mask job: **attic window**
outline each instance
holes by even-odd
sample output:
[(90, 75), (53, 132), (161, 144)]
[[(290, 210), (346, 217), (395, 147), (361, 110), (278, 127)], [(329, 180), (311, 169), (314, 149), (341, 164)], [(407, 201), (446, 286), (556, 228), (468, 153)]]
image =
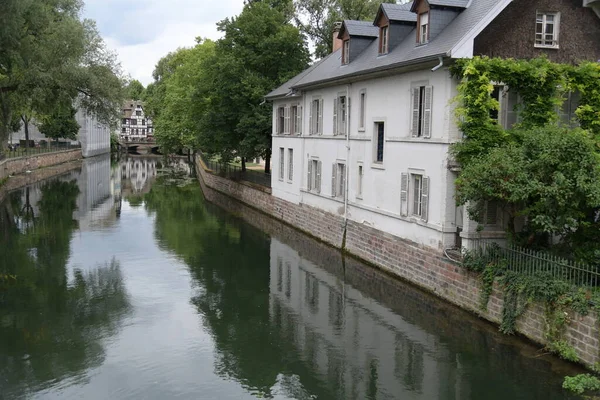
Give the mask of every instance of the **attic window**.
[(384, 26), (380, 28), (380, 38), (379, 54), (388, 54), (389, 28), (388, 26)]
[(349, 63), (349, 48), (350, 42), (349, 40), (345, 40), (343, 43), (342, 56), (342, 64), (345, 65)]
[(424, 44), (428, 42), (429, 36), (429, 14), (430, 13), (426, 12), (419, 15), (419, 34), (418, 43), (420, 44)]
[(552, 48), (558, 48), (560, 13), (547, 13), (537, 12), (536, 19), (536, 26), (535, 47)]

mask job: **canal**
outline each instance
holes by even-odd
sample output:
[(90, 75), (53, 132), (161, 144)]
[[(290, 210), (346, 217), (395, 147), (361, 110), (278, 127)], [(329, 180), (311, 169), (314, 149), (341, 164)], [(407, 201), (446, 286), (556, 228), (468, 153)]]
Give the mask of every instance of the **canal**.
[(562, 376), (580, 371), (543, 353), (519, 339), (500, 335), (496, 328), (403, 283), (394, 280), (273, 220), (213, 192), (205, 195), (221, 206), (207, 202), (196, 181), (180, 179), (191, 170), (183, 161), (176, 162), (177, 175), (156, 158), (130, 158), (114, 164), (107, 158), (97, 158), (70, 172), (11, 193), (0, 206), (0, 399), (341, 399), (569, 399), (561, 388)]

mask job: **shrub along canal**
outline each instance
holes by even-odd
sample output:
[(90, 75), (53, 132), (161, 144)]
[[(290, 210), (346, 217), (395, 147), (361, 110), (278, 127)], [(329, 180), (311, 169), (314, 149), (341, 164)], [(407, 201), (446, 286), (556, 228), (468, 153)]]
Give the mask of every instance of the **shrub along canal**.
[[(107, 158), (87, 160), (79, 170), (12, 192), (0, 206), (0, 398), (97, 399), (357, 399), (570, 399), (561, 387), (563, 375), (581, 372), (576, 368), (544, 354), (519, 339), (498, 334), (497, 329), (404, 283), (397, 281), (252, 210), (212, 192), (211, 198), (234, 214), (206, 201), (197, 182), (164, 172), (160, 158), (130, 158), (112, 165)], [(181, 161), (177, 166), (189, 174), (190, 168)]]

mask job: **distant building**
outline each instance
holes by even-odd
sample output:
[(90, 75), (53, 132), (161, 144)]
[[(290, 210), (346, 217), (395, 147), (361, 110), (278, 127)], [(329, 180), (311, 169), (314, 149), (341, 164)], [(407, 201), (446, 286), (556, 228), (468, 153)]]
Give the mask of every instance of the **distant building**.
[(132, 141), (153, 139), (153, 135), (154, 133), (152, 120), (145, 115), (142, 102), (135, 100), (127, 100), (123, 107), (123, 114), (121, 126), (120, 138), (126, 140)]
[[(82, 152), (82, 156), (86, 158), (110, 152), (110, 135), (111, 131), (108, 125), (100, 123), (95, 115), (90, 114), (79, 107), (75, 116), (76, 120), (80, 127), (76, 140), (64, 139), (58, 139), (59, 142), (67, 143), (73, 145), (81, 144)], [(34, 145), (41, 145), (43, 141), (50, 142), (51, 140), (46, 138), (39, 130), (39, 124), (36, 120), (31, 120), (28, 127), (29, 133), (29, 140), (34, 142)], [(9, 143), (14, 144), (19, 144), (23, 140), (23, 145), (26, 138), (23, 123), (20, 130), (10, 135), (9, 139)]]

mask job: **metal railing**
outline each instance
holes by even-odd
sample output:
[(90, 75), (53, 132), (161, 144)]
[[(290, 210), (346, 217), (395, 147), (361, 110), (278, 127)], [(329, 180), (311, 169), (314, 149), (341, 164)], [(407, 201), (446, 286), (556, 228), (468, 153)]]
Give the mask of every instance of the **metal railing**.
[(480, 256), (485, 258), (486, 262), (493, 262), (510, 270), (526, 275), (536, 275), (543, 274), (556, 279), (564, 280), (579, 286), (591, 286), (596, 287), (600, 286), (600, 268), (596, 265), (591, 265), (562, 258), (546, 252), (528, 249), (513, 245), (501, 246), (495, 243), (486, 241), (481, 241), (477, 243), (474, 251)]
[(240, 166), (234, 165), (213, 160), (208, 157), (199, 151), (199, 154), (206, 167), (212, 171), (216, 175), (235, 181), (245, 181), (257, 184), (271, 189), (271, 175), (263, 172), (249, 169), (243, 172)]
[(6, 149), (4, 155), (8, 158), (12, 158), (23, 157), (42, 154), (68, 150), (77, 149), (81, 148), (81, 144), (73, 144), (61, 142), (59, 144), (55, 143), (48, 143), (47, 145), (43, 146), (27, 147), (29, 148), (22, 147), (10, 148)]

